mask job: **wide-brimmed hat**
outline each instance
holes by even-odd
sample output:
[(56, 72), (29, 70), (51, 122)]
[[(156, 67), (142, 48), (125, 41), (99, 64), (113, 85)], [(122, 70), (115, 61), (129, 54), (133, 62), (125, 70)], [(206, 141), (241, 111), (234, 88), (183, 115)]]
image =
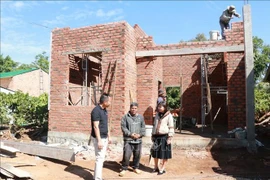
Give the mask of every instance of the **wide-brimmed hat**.
[(235, 6), (233, 5), (231, 5), (226, 8), (231, 11), (235, 11)]

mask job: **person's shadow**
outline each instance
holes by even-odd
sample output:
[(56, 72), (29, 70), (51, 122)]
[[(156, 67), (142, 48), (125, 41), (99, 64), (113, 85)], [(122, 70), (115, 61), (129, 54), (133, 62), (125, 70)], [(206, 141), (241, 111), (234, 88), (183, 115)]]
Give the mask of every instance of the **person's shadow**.
[(93, 179), (93, 174), (92, 176), (91, 172), (93, 173), (94, 171), (90, 169), (81, 167), (82, 166), (73, 165), (69, 165), (71, 166), (66, 167), (64, 170), (71, 173), (76, 175), (86, 180)]
[[(119, 173), (122, 167), (121, 160), (120, 162), (112, 161), (106, 161), (105, 160), (104, 165), (103, 167), (109, 169), (118, 173)], [(152, 172), (152, 168), (151, 168), (140, 163), (139, 169), (142, 171), (147, 172)], [(130, 167), (133, 163), (132, 160), (131, 162), (130, 160)], [(130, 168), (127, 169), (130, 171), (132, 171), (132, 169)]]

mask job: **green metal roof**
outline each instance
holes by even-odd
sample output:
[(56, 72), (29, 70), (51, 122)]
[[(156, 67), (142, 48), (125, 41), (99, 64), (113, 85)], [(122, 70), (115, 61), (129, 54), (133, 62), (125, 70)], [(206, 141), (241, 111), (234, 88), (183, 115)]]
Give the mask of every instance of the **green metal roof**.
[(29, 68), (31, 69), (26, 69), (13, 71), (9, 72), (0, 73), (0, 78), (4, 78), (13, 77), (17, 75), (18, 75), (30, 72), (39, 69), (37, 68)]

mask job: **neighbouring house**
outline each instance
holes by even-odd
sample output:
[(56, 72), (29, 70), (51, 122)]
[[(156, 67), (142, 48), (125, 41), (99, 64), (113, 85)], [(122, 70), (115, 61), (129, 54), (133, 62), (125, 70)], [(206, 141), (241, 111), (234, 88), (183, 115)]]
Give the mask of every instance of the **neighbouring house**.
[(181, 87), (183, 93), (182, 100), (182, 110), (183, 116), (196, 118), (198, 122), (209, 123), (209, 115), (205, 117), (207, 111), (205, 105), (206, 82), (205, 75), (207, 73), (212, 101), (212, 113), (216, 124), (220, 124), (229, 130), (246, 125), (246, 103), (245, 88), (246, 82), (245, 71), (244, 27), (243, 22), (233, 22), (230, 30), (225, 30), (226, 40), (214, 40), (199, 42), (187, 42), (164, 45), (158, 45), (154, 43), (154, 38), (146, 34), (138, 25), (132, 26), (124, 21), (72, 29), (68, 28), (57, 28), (52, 31), (52, 49), (51, 54), (49, 120), (48, 142), (63, 142), (68, 139), (78, 142), (88, 142), (90, 130), (90, 113), (97, 102), (102, 92), (106, 92), (112, 95), (112, 105), (108, 108), (109, 116), (109, 124), (111, 128), (111, 134), (116, 137), (121, 137), (120, 119), (129, 109), (129, 103), (136, 100), (139, 104), (139, 113), (143, 115), (147, 125), (151, 125), (158, 95), (158, 88)]
[(46, 93), (50, 92), (49, 91), (49, 74), (44, 71), (38, 68), (30, 68), (32, 69), (19, 70), (8, 72), (0, 73), (0, 84), (2, 88), (5, 88), (14, 91), (22, 91), (23, 93), (27, 93), (31, 96), (38, 96), (45, 92)]

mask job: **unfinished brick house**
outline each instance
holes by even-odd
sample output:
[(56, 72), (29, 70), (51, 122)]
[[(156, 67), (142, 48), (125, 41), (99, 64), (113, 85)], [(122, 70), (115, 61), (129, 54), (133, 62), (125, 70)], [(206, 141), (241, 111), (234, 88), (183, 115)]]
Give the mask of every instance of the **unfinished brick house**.
[[(90, 133), (90, 113), (102, 92), (109, 92), (112, 96), (112, 104), (109, 108), (109, 116), (112, 136), (122, 136), (120, 125), (121, 118), (129, 109), (130, 101), (137, 101), (139, 105), (139, 113), (144, 115), (146, 124), (151, 124), (158, 94), (158, 88), (173, 87), (181, 87), (183, 91), (182, 102), (183, 116), (196, 118), (200, 124), (205, 117), (205, 124), (209, 123), (209, 115), (204, 117), (205, 110), (204, 105), (206, 92), (211, 93), (212, 111), (212, 116), (216, 115), (214, 124), (221, 124), (229, 129), (245, 126), (246, 120), (245, 73), (244, 46), (244, 33), (243, 22), (232, 23), (232, 29), (226, 31), (226, 41), (222, 40), (199, 42), (189, 42), (165, 45), (156, 45), (153, 38), (145, 33), (137, 24), (133, 27), (126, 22), (111, 23), (72, 29), (68, 28), (54, 29), (52, 33), (51, 67), (50, 71), (51, 83), (50, 90), (48, 142), (60, 142), (69, 139), (76, 141), (88, 141)], [(206, 88), (208, 80), (210, 88)]]

